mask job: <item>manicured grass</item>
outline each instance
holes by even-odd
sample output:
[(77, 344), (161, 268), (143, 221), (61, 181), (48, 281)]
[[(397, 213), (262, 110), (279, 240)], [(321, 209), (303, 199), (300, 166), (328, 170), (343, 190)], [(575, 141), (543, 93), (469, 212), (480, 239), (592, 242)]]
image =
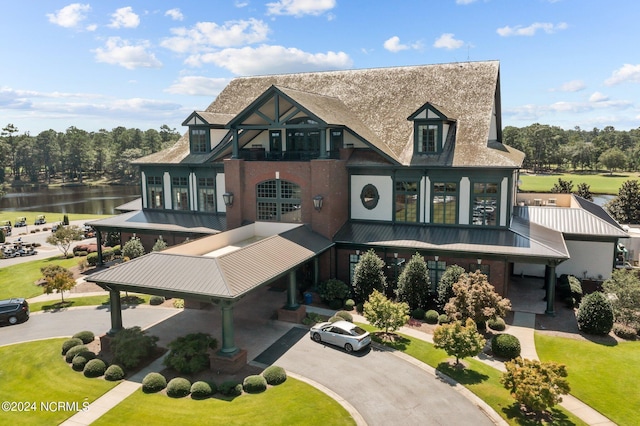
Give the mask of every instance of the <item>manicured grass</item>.
[[(52, 225), (63, 221), (64, 214), (60, 213), (42, 212), (31, 212), (9, 211), (0, 211), (0, 220), (10, 220), (13, 225), (17, 217), (27, 217), (27, 227), (13, 228), (13, 235), (18, 235), (36, 229), (51, 228)], [(112, 216), (112, 215), (80, 214), (70, 213), (67, 214), (70, 221), (81, 220), (95, 220)], [(45, 215), (47, 224), (34, 226), (35, 217), (39, 215)]]
[(628, 180), (635, 180), (640, 179), (640, 174), (636, 173), (627, 172), (610, 175), (607, 173), (578, 173), (546, 174), (534, 175), (520, 174), (521, 183), (520, 188), (521, 192), (550, 192), (553, 185), (557, 183), (559, 178), (572, 181), (574, 185), (574, 190), (577, 190), (577, 185), (584, 182), (590, 185), (590, 191), (594, 194), (606, 194), (617, 195), (622, 184)]
[(73, 371), (64, 361), (61, 356), (61, 346), (64, 339), (51, 339), (0, 347), (0, 401), (20, 403), (35, 403), (35, 407), (30, 405), (31, 411), (1, 411), (0, 416), (2, 424), (29, 425), (47, 425), (59, 424), (76, 413), (76, 411), (64, 409), (60, 410), (47, 410), (42, 408), (41, 403), (76, 403), (81, 409), (84, 402), (92, 402), (117, 384), (100, 379), (88, 379), (80, 372)]
[(640, 416), (640, 392), (638, 392), (638, 383), (640, 383), (640, 342), (623, 342), (610, 346), (587, 341), (557, 337), (536, 333), (535, 338), (536, 350), (542, 361), (553, 361), (566, 364), (568, 373), (568, 379), (571, 389), (571, 394), (600, 412), (619, 425), (636, 425)]
[(172, 424), (181, 425), (187, 424), (262, 425), (349, 425), (356, 424), (347, 411), (334, 400), (307, 384), (289, 377), (283, 384), (268, 388), (265, 392), (258, 394), (245, 394), (231, 400), (215, 398), (200, 400), (194, 400), (189, 397), (174, 399), (162, 394), (146, 394), (139, 390), (92, 424), (97, 426), (102, 425), (127, 424), (162, 425)]
[(0, 299), (4, 299), (12, 297), (18, 297), (31, 298), (43, 294), (43, 289), (34, 283), (43, 277), (39, 268), (49, 265), (59, 265), (66, 268), (70, 268), (77, 265), (83, 257), (77, 257), (69, 259), (61, 259), (59, 255), (51, 258), (32, 261), (5, 267), (2, 267), (2, 260), (0, 260), (0, 284)]
[[(101, 305), (107, 307), (109, 306), (109, 296), (92, 296), (68, 298), (65, 292), (65, 301), (63, 305), (60, 301), (61, 300), (30, 303), (30, 310), (31, 312), (56, 310), (66, 308), (85, 306), (96, 306)], [(138, 295), (136, 301), (132, 295), (129, 301), (125, 301), (123, 296), (122, 305), (127, 304), (131, 305), (138, 304), (149, 304), (150, 295)]]
[[(551, 409), (552, 418), (551, 422), (540, 422), (527, 418), (522, 414), (514, 400), (500, 382), (501, 372), (475, 359), (463, 359), (468, 368), (462, 369), (451, 368), (448, 362), (449, 358), (445, 351), (435, 348), (430, 343), (400, 334), (401, 339), (393, 343), (386, 342), (383, 344), (403, 352), (435, 368), (463, 385), (493, 408), (508, 423), (514, 425), (538, 425), (542, 424), (565, 425), (584, 425), (585, 423), (571, 413), (558, 406)], [(367, 324), (357, 324), (371, 332), (378, 330)]]

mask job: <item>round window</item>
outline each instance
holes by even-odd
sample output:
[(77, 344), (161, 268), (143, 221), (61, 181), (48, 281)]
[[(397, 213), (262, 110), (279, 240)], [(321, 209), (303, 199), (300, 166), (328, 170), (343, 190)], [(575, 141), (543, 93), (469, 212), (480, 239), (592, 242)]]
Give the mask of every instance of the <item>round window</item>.
[(372, 184), (368, 184), (364, 186), (360, 195), (361, 201), (364, 207), (370, 210), (376, 207), (378, 203), (379, 199), (379, 194), (377, 188)]

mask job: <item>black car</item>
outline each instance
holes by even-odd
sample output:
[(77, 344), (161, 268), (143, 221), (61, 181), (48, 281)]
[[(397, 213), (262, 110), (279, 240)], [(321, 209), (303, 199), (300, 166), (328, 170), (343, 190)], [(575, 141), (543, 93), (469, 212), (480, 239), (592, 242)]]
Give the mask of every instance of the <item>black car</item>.
[(13, 325), (28, 320), (30, 312), (28, 302), (23, 298), (11, 298), (13, 299), (0, 300), (0, 323), (7, 323)]

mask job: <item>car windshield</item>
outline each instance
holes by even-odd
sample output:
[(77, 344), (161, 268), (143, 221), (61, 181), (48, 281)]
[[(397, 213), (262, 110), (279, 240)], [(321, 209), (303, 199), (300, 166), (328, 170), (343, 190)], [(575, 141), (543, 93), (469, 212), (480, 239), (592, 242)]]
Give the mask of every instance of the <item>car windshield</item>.
[(357, 326), (355, 326), (351, 331), (350, 329), (350, 333), (355, 336), (359, 336), (363, 335), (367, 333), (365, 330)]

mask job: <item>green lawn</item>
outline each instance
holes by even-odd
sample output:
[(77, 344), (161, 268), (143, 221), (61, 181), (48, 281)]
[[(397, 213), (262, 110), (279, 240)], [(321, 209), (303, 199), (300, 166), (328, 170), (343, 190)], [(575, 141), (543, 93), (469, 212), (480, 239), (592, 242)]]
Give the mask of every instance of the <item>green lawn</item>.
[[(17, 217), (27, 217), (27, 227), (15, 228), (13, 230), (13, 234), (17, 235), (20, 233), (26, 233), (28, 228), (29, 232), (34, 229), (46, 227), (50, 228), (55, 223), (62, 222), (63, 220), (64, 214), (60, 213), (42, 212), (30, 212), (8, 211), (0, 211), (0, 220), (10, 220), (13, 225)], [(112, 215), (80, 214), (70, 213), (68, 215), (70, 221), (81, 220), (95, 220), (112, 216)], [(47, 223), (43, 225), (34, 226), (34, 222), (37, 215), (45, 215)]]
[[(4, 299), (12, 297), (18, 297), (31, 298), (43, 294), (43, 289), (35, 284), (42, 276), (40, 267), (55, 264), (68, 268), (78, 265), (79, 260), (83, 257), (79, 257), (68, 259), (61, 259), (59, 255), (51, 258), (32, 261), (0, 268), (0, 299)], [(2, 266), (2, 260), (0, 260), (0, 266)]]
[(191, 424), (258, 425), (349, 425), (356, 424), (346, 410), (335, 401), (310, 385), (289, 377), (286, 382), (259, 394), (245, 394), (231, 400), (212, 398), (204, 400), (194, 400), (189, 397), (173, 399), (161, 394), (146, 394), (139, 390), (99, 419), (92, 425), (136, 424), (153, 425), (165, 425), (169, 424), (184, 425)]
[[(503, 419), (512, 425), (538, 425), (542, 424), (565, 425), (584, 425), (585, 423), (571, 413), (558, 406), (554, 407), (551, 411), (553, 418), (551, 423), (539, 423), (522, 415), (514, 400), (500, 382), (501, 372), (475, 359), (464, 359), (464, 363), (469, 366), (462, 370), (451, 368), (447, 362), (449, 358), (445, 351), (434, 348), (432, 344), (421, 340), (412, 338), (401, 334), (401, 340), (393, 344), (385, 343), (387, 345), (403, 352), (435, 368), (463, 385), (493, 408)], [(367, 324), (358, 324), (370, 332), (378, 330)]]
[(567, 366), (569, 383), (571, 387), (571, 394), (600, 412), (619, 425), (637, 425), (640, 417), (640, 393), (638, 389), (640, 381), (640, 341), (630, 342), (622, 342), (616, 345), (610, 346), (587, 341), (548, 336), (540, 333), (535, 333), (536, 350), (541, 360), (560, 362)]
[(29, 402), (29, 408), (36, 408), (28, 412), (18, 411), (0, 412), (1, 424), (30, 425), (47, 425), (59, 424), (76, 413), (76, 411), (43, 409), (41, 403), (77, 403), (80, 407), (85, 401), (91, 403), (117, 384), (100, 379), (89, 379), (71, 369), (61, 357), (61, 344), (66, 339), (51, 339), (0, 347), (0, 401), (20, 403)]
[[(109, 298), (108, 294), (103, 296), (92, 296), (68, 298), (65, 295), (65, 301), (63, 306), (60, 300), (40, 302), (30, 303), (30, 312), (57, 310), (63, 308), (68, 308), (84, 306), (96, 306), (101, 305), (107, 307), (109, 306)], [(122, 304), (149, 304), (150, 295), (138, 295), (136, 300), (130, 295), (130, 301), (125, 301), (123, 296)]]
[(586, 183), (590, 185), (590, 189), (593, 194), (606, 194), (617, 195), (622, 184), (628, 180), (635, 180), (640, 179), (640, 175), (637, 173), (626, 172), (610, 175), (607, 173), (594, 173), (590, 174), (572, 173), (554, 174), (534, 175), (520, 174), (521, 183), (520, 188), (521, 192), (549, 192), (555, 183), (557, 183), (559, 178), (573, 181), (575, 191), (579, 183)]

